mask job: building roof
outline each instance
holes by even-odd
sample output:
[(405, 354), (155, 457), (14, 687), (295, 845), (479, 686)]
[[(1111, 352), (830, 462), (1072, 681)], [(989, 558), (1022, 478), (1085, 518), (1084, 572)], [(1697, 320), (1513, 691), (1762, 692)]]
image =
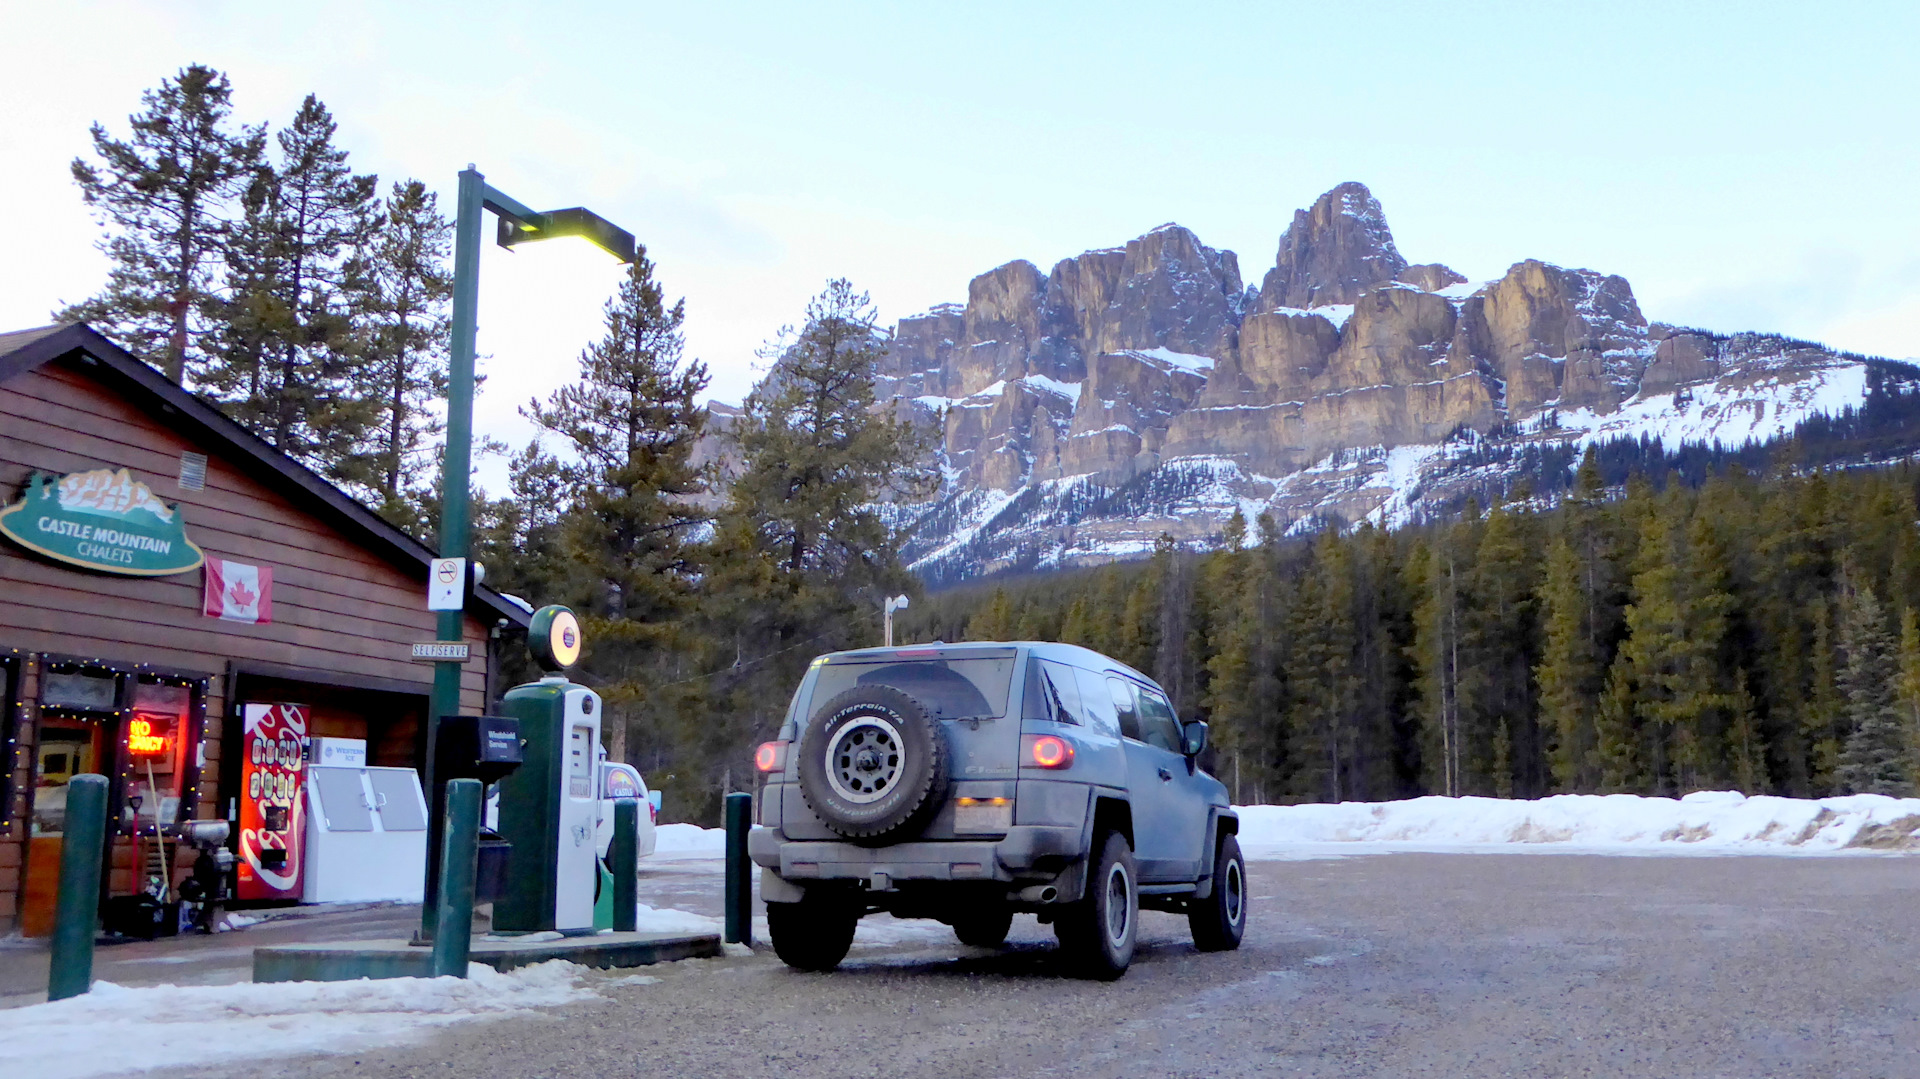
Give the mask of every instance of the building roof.
[[(331, 523), (371, 551), (426, 578), (433, 552), (324, 478), (266, 442), (83, 323), (75, 323), (0, 333), (0, 382), (77, 353), (90, 361), (88, 372), (130, 400), (164, 416), (166, 424), (193, 437), (254, 476), (282, 492), (302, 508)], [(498, 617), (525, 627), (531, 614), (518, 603), (483, 585), (475, 585), (466, 612), (489, 621)]]

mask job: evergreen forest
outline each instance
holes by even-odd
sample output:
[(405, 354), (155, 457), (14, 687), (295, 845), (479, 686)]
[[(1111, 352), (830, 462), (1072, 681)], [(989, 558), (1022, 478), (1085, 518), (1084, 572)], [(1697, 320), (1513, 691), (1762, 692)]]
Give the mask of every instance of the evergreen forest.
[(1779, 467), (1763, 477), (1734, 462), (1690, 485), (1677, 473), (1607, 485), (1596, 447), (1572, 470), (1571, 489), (1549, 509), (1468, 506), (1457, 518), (1387, 532), (1367, 525), (1290, 538), (1236, 516), (1214, 551), (1182, 551), (1164, 537), (1152, 559), (949, 590), (923, 603), (902, 626), (915, 640), (1056, 639), (1102, 651), (1156, 678), (1186, 716), (1210, 722), (1214, 769), (1241, 803), (1394, 799), (1429, 794), (1535, 797), (1563, 792), (1674, 795), (1713, 788), (1810, 797), (1855, 792), (1912, 794), (1920, 763), (1920, 513), (1915, 513), (1920, 471), (1909, 465), (1844, 471)]

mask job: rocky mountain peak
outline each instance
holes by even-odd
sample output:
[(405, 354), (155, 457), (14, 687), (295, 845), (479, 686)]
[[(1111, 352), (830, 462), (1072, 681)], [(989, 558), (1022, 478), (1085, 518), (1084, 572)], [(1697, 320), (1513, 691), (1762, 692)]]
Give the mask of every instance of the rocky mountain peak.
[(1281, 237), (1275, 267), (1266, 274), (1259, 302), (1264, 310), (1354, 303), (1362, 292), (1393, 280), (1409, 266), (1395, 246), (1380, 204), (1362, 183), (1346, 181), (1319, 197), (1309, 209), (1296, 211), (1293, 221)]

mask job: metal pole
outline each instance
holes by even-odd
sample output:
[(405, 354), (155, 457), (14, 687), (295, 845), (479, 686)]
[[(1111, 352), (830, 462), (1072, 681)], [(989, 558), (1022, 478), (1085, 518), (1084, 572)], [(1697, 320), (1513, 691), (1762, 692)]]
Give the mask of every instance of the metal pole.
[(477, 841), (480, 819), (482, 784), (475, 778), (458, 778), (447, 782), (445, 819), (446, 823), (438, 901), (438, 931), (434, 937), (432, 955), (432, 976), (466, 977), (470, 955), (475, 886)]
[(59, 1000), (90, 991), (106, 828), (108, 779), (100, 774), (74, 775), (66, 788), (65, 828), (61, 854), (56, 912), (49, 969), (48, 1000)]
[(892, 647), (893, 641), (893, 599), (889, 597), (883, 600), (883, 612), (884, 638), (883, 643), (885, 647)]
[(725, 798), (724, 818), (726, 842), (725, 869), (725, 913), (724, 942), (752, 944), (752, 922), (751, 863), (748, 856), (747, 839), (751, 821), (752, 795), (743, 792), (728, 794)]
[(638, 866), (637, 829), (640, 802), (634, 799), (621, 799), (616, 801), (614, 809), (614, 830), (610, 855), (610, 870), (614, 879), (612, 894), (613, 915), (611, 928), (617, 932), (634, 932), (637, 928), (637, 870)]
[[(445, 558), (466, 558), (470, 550), (470, 479), (478, 285), (485, 188), (483, 176), (470, 165), (458, 176), (451, 328), (448, 405), (442, 486), (443, 498), (439, 531), (439, 555)], [(425, 777), (430, 809), (428, 851), (439, 850), (443, 826), (439, 811), (442, 805), (433, 771), (440, 716), (459, 715), (461, 680), (464, 663), (457, 661), (436, 662), (427, 723)], [(432, 900), (438, 893), (438, 859), (427, 858), (420, 939), (433, 940), (437, 910)], [(457, 643), (463, 639), (464, 611), (443, 611), (438, 613), (437, 640)]]

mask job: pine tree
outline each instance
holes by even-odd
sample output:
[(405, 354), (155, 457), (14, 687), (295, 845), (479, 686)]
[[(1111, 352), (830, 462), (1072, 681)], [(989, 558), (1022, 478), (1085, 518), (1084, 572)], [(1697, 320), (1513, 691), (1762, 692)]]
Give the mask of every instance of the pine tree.
[(1770, 788), (1763, 736), (1755, 714), (1755, 701), (1749, 690), (1745, 671), (1739, 673), (1731, 709), (1731, 720), (1727, 734), (1727, 754), (1730, 764), (1731, 776), (1737, 789), (1750, 795), (1765, 794)]
[(144, 111), (130, 117), (130, 139), (114, 139), (100, 123), (90, 133), (97, 163), (75, 158), (70, 169), (86, 203), (112, 231), (100, 246), (113, 264), (104, 290), (94, 297), (55, 314), (58, 321), (85, 321), (159, 369), (174, 383), (185, 383), (189, 372), (207, 361), (207, 340), (220, 305), (219, 284), (229, 219), (262, 148), (261, 129), (230, 129), (231, 87), (225, 74), (195, 63), (143, 95)]
[(1914, 785), (1908, 767), (1909, 745), (1897, 698), (1898, 659), (1882, 608), (1871, 589), (1861, 589), (1849, 603), (1842, 641), (1847, 656), (1838, 687), (1844, 702), (1847, 730), (1837, 772), (1838, 783), (1850, 793), (1871, 793), (1904, 797), (1913, 794)]
[(1582, 587), (1579, 557), (1565, 538), (1555, 541), (1548, 550), (1546, 571), (1540, 592), (1545, 642), (1540, 663), (1536, 668), (1542, 726), (1551, 734), (1550, 760), (1556, 790), (1564, 792), (1591, 791), (1596, 781), (1594, 715), (1603, 680), (1586, 616), (1590, 609), (1587, 591)]
[(985, 641), (1007, 641), (1015, 639), (1015, 614), (1012, 603), (1004, 589), (996, 588), (988, 604), (968, 622), (966, 640)]
[(1901, 626), (1898, 667), (1899, 671), (1898, 696), (1906, 737), (1908, 775), (1920, 778), (1920, 615), (1912, 606), (1901, 610)]
[(366, 250), (381, 223), (374, 176), (352, 173), (345, 150), (333, 145), (338, 124), (317, 98), (309, 94), (289, 125), (276, 133), (277, 162), (254, 168), (228, 254), (228, 298), (218, 350), (197, 380), (228, 414), (270, 443), (338, 482), (370, 488), (377, 486), (377, 466), (365, 452), (366, 438), (380, 416), (383, 388), (367, 384), (361, 364), (367, 345), (362, 293), (369, 287)]
[(410, 516), (408, 492), (421, 485), (432, 462), (431, 443), (442, 429), (432, 405), (447, 393), (449, 326), (451, 223), (438, 212), (436, 197), (417, 179), (394, 184), (384, 206), (385, 225), (374, 238), (367, 258), (365, 290), (360, 296), (368, 337), (361, 379), (368, 388), (379, 387), (382, 412), (372, 447), (375, 492), (381, 501), (381, 512), (392, 522), (404, 524)]

